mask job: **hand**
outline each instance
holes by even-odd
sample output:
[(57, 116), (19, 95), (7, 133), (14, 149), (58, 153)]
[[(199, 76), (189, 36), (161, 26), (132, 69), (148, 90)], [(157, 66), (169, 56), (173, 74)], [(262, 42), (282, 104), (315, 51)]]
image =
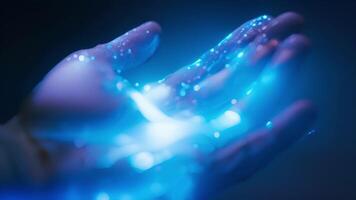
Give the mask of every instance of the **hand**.
[[(296, 102), (270, 120), (271, 115), (276, 112), (276, 106), (272, 105), (279, 101), (281, 91), (288, 90), (288, 86), (296, 77), (300, 67), (307, 54), (309, 47), (309, 40), (301, 34), (293, 34), (301, 29), (303, 22), (302, 17), (294, 13), (284, 13), (276, 18), (264, 21), (259, 25), (261, 18), (257, 18), (246, 23), (209, 51), (194, 63), (183, 68), (164, 79), (157, 87), (161, 93), (163, 87), (170, 91), (159, 94), (151, 91), (146, 95), (154, 101), (159, 101), (166, 112), (173, 113), (188, 109), (191, 113), (203, 115), (210, 125), (207, 132), (218, 140), (215, 144), (217, 147), (209, 154), (201, 158), (204, 168), (203, 172), (198, 172), (194, 199), (208, 199), (230, 186), (239, 183), (267, 164), (273, 157), (288, 147), (307, 132), (315, 118), (316, 114), (315, 110), (311, 103), (304, 100)], [(256, 25), (251, 28), (251, 23)]]
[[(292, 13), (286, 13), (274, 19), (264, 16), (248, 22), (231, 34), (216, 47), (210, 50), (194, 63), (183, 68), (157, 83), (148, 85), (142, 93), (138, 92), (120, 75), (127, 69), (140, 64), (152, 55), (158, 43), (159, 26), (151, 21), (108, 43), (91, 49), (75, 52), (59, 63), (35, 89), (19, 116), (21, 125), (26, 130), (42, 140), (53, 140), (56, 144), (60, 140), (70, 143), (80, 140), (87, 144), (110, 140), (119, 133), (127, 130), (131, 131), (137, 127), (144, 128), (164, 124), (172, 120), (182, 122), (189, 130), (181, 131), (190, 134), (183, 134), (184, 139), (202, 132), (224, 140), (206, 155), (201, 157), (204, 169), (195, 176), (196, 185), (194, 194), (200, 198), (218, 193), (224, 188), (242, 180), (262, 166), (276, 154), (301, 136), (307, 129), (314, 117), (314, 112), (310, 104), (304, 101), (298, 102), (269, 123), (268, 127), (254, 132), (260, 122), (265, 120), (274, 111), (271, 103), (277, 98), (273, 91), (279, 91), (295, 73), (304, 57), (308, 44), (307, 39), (301, 35), (291, 35), (301, 27), (301, 17)], [(174, 137), (148, 148), (161, 149), (180, 141), (182, 137)], [(75, 160), (79, 160), (76, 148), (68, 148), (76, 153), (64, 154), (61, 161), (71, 160), (71, 154)], [(240, 134), (245, 136), (234, 142), (230, 141)], [(80, 168), (77, 163), (71, 163), (70, 167)], [(97, 166), (99, 160), (95, 159), (92, 165)], [(207, 149), (198, 147), (198, 153)], [(62, 165), (57, 156), (56, 165)], [(139, 116), (137, 120), (133, 120), (132, 116)], [(245, 126), (244, 121), (252, 122)], [(81, 153), (80, 157), (88, 155)]]

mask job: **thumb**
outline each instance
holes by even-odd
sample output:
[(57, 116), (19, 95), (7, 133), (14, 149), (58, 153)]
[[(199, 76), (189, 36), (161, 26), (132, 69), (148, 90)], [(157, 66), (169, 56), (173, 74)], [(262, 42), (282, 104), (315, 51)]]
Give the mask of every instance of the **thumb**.
[(125, 107), (126, 103), (126, 98), (120, 92), (115, 90), (115, 85), (120, 78), (115, 71), (124, 70), (139, 64), (143, 62), (153, 54), (158, 44), (160, 28), (158, 24), (154, 22), (147, 22), (110, 42), (102, 44), (90, 49), (80, 50), (71, 54), (51, 70), (37, 86), (24, 106), (23, 111), (25, 118), (34, 124), (35, 119), (37, 122), (50, 121), (51, 118), (54, 123), (71, 118), (83, 120), (83, 117), (88, 118), (110, 115), (115, 114)]
[[(82, 60), (86, 58), (86, 57), (99, 60), (101, 62), (107, 63), (113, 65), (114, 69), (122, 71), (132, 67), (134, 67), (144, 62), (150, 57), (151, 57), (157, 48), (159, 41), (159, 36), (161, 29), (159, 25), (155, 22), (150, 21), (143, 24), (129, 31), (123, 35), (107, 43), (99, 45), (91, 49), (83, 50), (76, 52), (78, 59)], [(83, 56), (79, 58), (80, 55), (84, 55)]]

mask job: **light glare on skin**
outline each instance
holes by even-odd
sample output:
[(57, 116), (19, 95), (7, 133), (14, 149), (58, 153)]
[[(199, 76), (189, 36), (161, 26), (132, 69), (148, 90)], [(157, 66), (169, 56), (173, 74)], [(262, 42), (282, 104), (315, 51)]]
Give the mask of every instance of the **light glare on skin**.
[(125, 195), (120, 195), (120, 198), (117, 200), (135, 200), (133, 197), (127, 194), (123, 194)]
[(185, 89), (181, 89), (179, 93), (180, 96), (184, 97), (186, 94), (186, 93)]
[(134, 155), (131, 161), (132, 166), (137, 169), (142, 170), (146, 170), (154, 166), (154, 158), (152, 154), (148, 152), (141, 152), (135, 155)]
[(237, 102), (237, 100), (236, 99), (232, 99), (231, 102), (231, 104), (235, 105)]
[(147, 139), (149, 142), (148, 146), (153, 149), (160, 149), (165, 148), (194, 132), (193, 126), (191, 124), (182, 122), (177, 120), (170, 119), (170, 120), (163, 121), (157, 122), (152, 122), (148, 124), (145, 128), (144, 132), (146, 133)]
[(139, 92), (133, 91), (134, 92), (130, 92), (129, 95), (134, 102), (135, 102), (137, 107), (143, 116), (148, 120), (152, 122), (160, 122), (169, 120), (170, 118), (161, 111), (158, 107), (153, 104)]
[(266, 124), (266, 127), (270, 129), (271, 128), (273, 127), (273, 123), (270, 121), (269, 120)]
[(169, 96), (171, 92), (171, 88), (168, 86), (164, 84), (162, 84), (155, 86), (151, 86), (150, 90), (145, 95), (147, 98), (153, 102), (159, 102), (165, 99)]
[(224, 115), (226, 118), (228, 123), (234, 124), (234, 125), (240, 122), (240, 115), (239, 115), (235, 112), (231, 110), (226, 110), (228, 111), (225, 111)]
[(200, 90), (200, 85), (195, 85), (193, 88), (195, 92), (196, 90), (196, 92)]
[(241, 119), (240, 115), (236, 112), (231, 110), (228, 110), (216, 118), (211, 121), (211, 125), (214, 126), (212, 127), (218, 130), (223, 130), (231, 127), (236, 125), (240, 123)]
[(97, 194), (96, 199), (97, 200), (110, 200), (110, 196), (105, 192), (101, 192)]
[(79, 61), (83, 62), (85, 60), (85, 56), (84, 55), (80, 55), (78, 58)]
[(244, 54), (244, 52), (239, 52), (237, 56), (238, 58), (242, 58)]
[(147, 84), (146, 84), (143, 89), (144, 89), (145, 92), (147, 92), (151, 90), (151, 86)]
[(250, 89), (246, 92), (246, 95), (250, 95), (252, 93), (253, 89), (252, 88)]
[(220, 136), (220, 132), (216, 131), (217, 132), (213, 132), (215, 133), (213, 134), (215, 138), (219, 138)]
[(122, 90), (124, 86), (122, 82), (118, 82), (116, 85), (116, 87), (120, 92)]

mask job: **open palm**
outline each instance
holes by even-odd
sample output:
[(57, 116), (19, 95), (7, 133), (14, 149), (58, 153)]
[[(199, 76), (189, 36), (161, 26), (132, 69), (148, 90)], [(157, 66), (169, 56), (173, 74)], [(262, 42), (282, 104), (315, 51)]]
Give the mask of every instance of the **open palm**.
[[(158, 167), (173, 171), (170, 162), (174, 165), (189, 166), (192, 159), (199, 165), (199, 169), (184, 168), (181, 176), (188, 176), (193, 183), (185, 193), (193, 193), (194, 199), (207, 199), (229, 186), (244, 179), (266, 164), (271, 158), (305, 133), (315, 117), (314, 108), (306, 101), (297, 102), (271, 120), (271, 115), (276, 111), (273, 105), (281, 97), (277, 94), (285, 89), (291, 78), (294, 78), (308, 48), (308, 41), (303, 35), (293, 34), (300, 30), (302, 23), (301, 17), (293, 13), (286, 13), (274, 18), (265, 15), (249, 21), (230, 34), (215, 47), (206, 52), (195, 62), (180, 69), (176, 72), (155, 83), (147, 84), (140, 90), (123, 77), (125, 70), (143, 64), (154, 52), (159, 43), (160, 26), (153, 22), (145, 23), (111, 42), (88, 49), (75, 52), (56, 65), (39, 84), (25, 103), (22, 111), (19, 115), (21, 126), (45, 144), (56, 146), (48, 152), (54, 157), (53, 167), (60, 172), (83, 171), (100, 168), (113, 170), (121, 176), (123, 171), (128, 170), (124, 166), (130, 166), (137, 170), (139, 174), (149, 173), (162, 184), (160, 176), (164, 176), (164, 170), (156, 171)], [(147, 199), (159, 196), (170, 196), (168, 187), (176, 187), (177, 181), (166, 181), (166, 186), (149, 194), (144, 195)], [(189, 155), (191, 159), (179, 159), (173, 162), (175, 155)], [(142, 200), (142, 196), (135, 197)]]

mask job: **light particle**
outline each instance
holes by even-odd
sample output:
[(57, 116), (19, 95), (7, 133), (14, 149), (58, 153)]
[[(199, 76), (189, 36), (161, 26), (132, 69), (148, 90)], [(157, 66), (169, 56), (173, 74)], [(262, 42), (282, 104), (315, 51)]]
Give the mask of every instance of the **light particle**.
[(149, 92), (147, 91), (151, 90), (151, 86), (147, 84), (146, 84), (143, 89), (144, 89), (145, 92)]
[(133, 166), (134, 167), (141, 170), (146, 170), (150, 168), (154, 165), (154, 158), (152, 154), (148, 152), (141, 152), (137, 154), (132, 158), (132, 162), (131, 162)]
[(235, 105), (237, 102), (237, 100), (236, 99), (232, 99), (231, 102), (231, 104)]
[(195, 85), (193, 88), (195, 92), (196, 90), (196, 92), (200, 90), (200, 86), (199, 85)]
[(266, 127), (270, 129), (273, 127), (273, 123), (270, 121), (269, 121), (266, 123)]
[(122, 82), (118, 82), (116, 85), (116, 88), (121, 91), (123, 89), (124, 85)]
[(180, 96), (184, 97), (186, 94), (186, 93), (185, 89), (181, 89), (179, 93), (180, 95)]
[(213, 133), (213, 135), (215, 138), (219, 138), (220, 136), (220, 132), (217, 131)]
[(80, 55), (78, 58), (79, 61), (83, 62), (85, 60), (85, 56), (84, 55)]
[(314, 129), (310, 131), (306, 134), (308, 135), (311, 135), (316, 133), (316, 131)]
[(96, 199), (97, 200), (110, 200), (110, 196), (105, 192), (101, 192), (97, 194)]
[(250, 95), (252, 92), (252, 88), (250, 89), (246, 92), (246, 95)]

